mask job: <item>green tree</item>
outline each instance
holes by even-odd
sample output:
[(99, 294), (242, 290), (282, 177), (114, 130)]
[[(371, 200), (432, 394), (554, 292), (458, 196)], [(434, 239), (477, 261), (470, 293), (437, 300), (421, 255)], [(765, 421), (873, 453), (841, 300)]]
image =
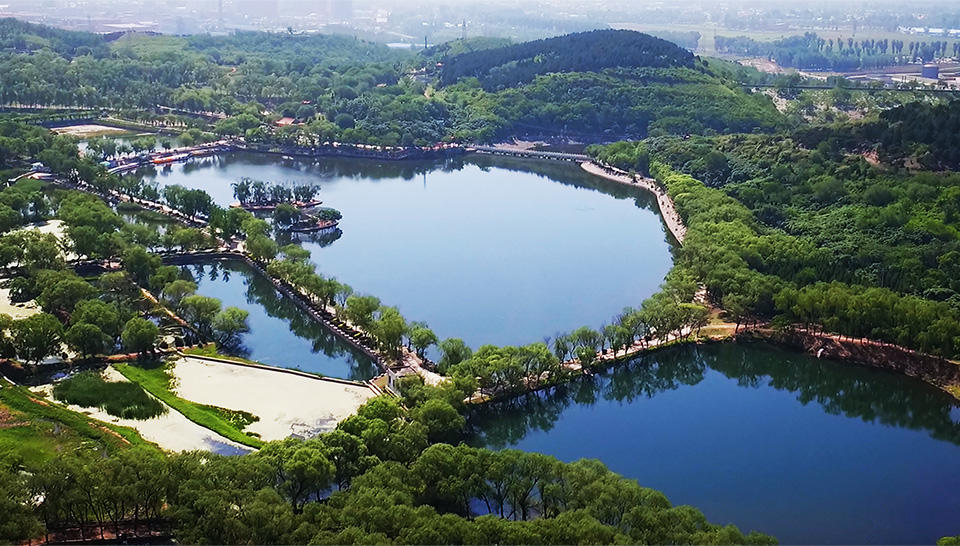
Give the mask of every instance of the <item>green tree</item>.
[(132, 246), (123, 253), (122, 260), (123, 266), (125, 270), (134, 280), (138, 284), (142, 286), (148, 286), (151, 276), (155, 274), (162, 262), (160, 257), (149, 253), (145, 248), (138, 246)]
[(415, 350), (417, 355), (421, 358), (424, 358), (426, 349), (438, 343), (438, 339), (436, 335), (431, 329), (424, 327), (418, 327), (413, 329), (410, 335), (410, 341)]
[(247, 238), (245, 245), (247, 250), (253, 259), (260, 261), (272, 260), (276, 257), (278, 250), (277, 244), (272, 240), (266, 236), (258, 234)]
[(91, 356), (108, 353), (113, 345), (113, 340), (108, 336), (97, 326), (90, 323), (83, 322), (72, 325), (68, 328), (64, 335), (64, 340), (68, 346), (79, 354), (85, 356)]
[(215, 298), (198, 295), (184, 297), (180, 306), (182, 317), (195, 326), (201, 335), (209, 339), (213, 333), (212, 329), (213, 321), (221, 310), (221, 301)]
[(411, 415), (413, 419), (423, 424), (427, 430), (429, 440), (433, 443), (441, 442), (454, 443), (459, 439), (466, 421), (464, 417), (447, 401), (439, 399), (430, 399), (417, 408), (413, 410)]
[(194, 282), (182, 279), (178, 279), (166, 285), (162, 291), (162, 296), (167, 305), (179, 311), (183, 300), (187, 297), (195, 294), (197, 290), (197, 286)]
[(228, 307), (216, 314), (212, 321), (211, 325), (214, 337), (219, 345), (229, 347), (238, 344), (242, 335), (250, 331), (248, 322), (249, 312), (235, 307)]
[(154, 350), (159, 335), (159, 329), (152, 321), (137, 317), (132, 317), (124, 326), (121, 336), (123, 346), (126, 350), (138, 353), (143, 353)]
[(441, 352), (441, 357), (438, 363), (438, 370), (442, 373), (446, 373), (453, 367), (466, 360), (470, 359), (472, 355), (472, 350), (467, 346), (463, 340), (456, 338), (449, 338), (444, 340), (438, 345)]
[(17, 355), (28, 362), (38, 363), (58, 351), (63, 335), (63, 326), (57, 318), (47, 313), (39, 313), (15, 323), (13, 340)]

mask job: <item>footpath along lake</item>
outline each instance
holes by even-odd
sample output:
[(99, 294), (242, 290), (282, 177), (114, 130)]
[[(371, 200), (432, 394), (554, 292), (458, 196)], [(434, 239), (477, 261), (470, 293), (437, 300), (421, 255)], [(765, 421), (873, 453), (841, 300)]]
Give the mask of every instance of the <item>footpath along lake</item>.
[(623, 187), (584, 173), (577, 165), (508, 160), (482, 157), (444, 162), (379, 162), (367, 160), (322, 159), (318, 162), (287, 160), (274, 156), (236, 153), (140, 173), (162, 185), (175, 184), (206, 190), (223, 207), (235, 201), (231, 185), (243, 176), (273, 183), (320, 184), (320, 200), (343, 213), (340, 238), (328, 237), (320, 242), (303, 241), (319, 271), (349, 284), (357, 291), (379, 297), (384, 304), (397, 306), (407, 319), (427, 322), (440, 338), (459, 337), (475, 348), (483, 344), (527, 344), (582, 326), (600, 327), (627, 305), (638, 305), (655, 291), (672, 264), (671, 245), (651, 197), (635, 189)]
[(812, 358), (762, 345), (715, 345), (669, 349), (563, 387), (481, 407), (470, 414), (471, 444), (497, 449), (506, 447), (551, 454), (565, 461), (598, 458), (615, 471), (665, 493), (673, 505), (690, 504), (702, 510), (710, 521), (773, 534), (784, 544), (904, 544), (933, 543), (938, 537), (960, 533), (960, 410), (952, 397), (921, 382), (892, 373)]

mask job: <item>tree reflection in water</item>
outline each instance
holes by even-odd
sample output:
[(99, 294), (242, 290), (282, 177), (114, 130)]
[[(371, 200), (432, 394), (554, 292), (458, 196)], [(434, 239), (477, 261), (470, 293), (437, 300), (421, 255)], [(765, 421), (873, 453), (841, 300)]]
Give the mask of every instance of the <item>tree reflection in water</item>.
[(801, 404), (816, 403), (828, 413), (901, 428), (926, 431), (934, 438), (960, 445), (960, 422), (954, 417), (958, 404), (948, 395), (917, 380), (892, 373), (833, 361), (819, 360), (806, 355), (786, 352), (764, 345), (747, 346), (724, 344), (709, 346), (684, 346), (644, 356), (591, 377), (583, 377), (559, 387), (479, 407), (471, 413), (469, 423), (473, 444), (499, 448), (516, 444), (532, 431), (550, 431), (566, 409), (572, 405), (592, 406), (601, 400), (625, 403), (652, 398), (661, 393), (699, 384), (711, 370), (736, 381), (738, 386), (752, 389), (769, 388), (794, 393)]
[[(371, 359), (342, 340), (322, 325), (313, 320), (292, 301), (278, 292), (267, 278), (257, 273), (244, 262), (230, 260), (226, 261), (212, 261), (183, 267), (183, 276), (200, 284), (203, 280), (225, 284), (243, 282), (245, 290), (236, 292), (245, 298), (246, 307), (236, 301), (222, 300), (223, 307), (234, 305), (245, 307), (253, 313), (260, 309), (267, 315), (285, 323), (288, 330), (269, 332), (252, 332), (244, 336), (237, 356), (256, 355), (262, 336), (270, 336), (275, 343), (277, 336), (292, 335), (309, 341), (312, 353), (347, 362), (351, 370), (345, 378), (362, 380), (376, 376), (379, 372), (377, 365)], [(289, 347), (290, 354), (268, 355), (272, 358), (287, 360), (292, 365), (306, 355), (296, 355), (294, 347)], [(201, 288), (199, 293), (206, 296)]]

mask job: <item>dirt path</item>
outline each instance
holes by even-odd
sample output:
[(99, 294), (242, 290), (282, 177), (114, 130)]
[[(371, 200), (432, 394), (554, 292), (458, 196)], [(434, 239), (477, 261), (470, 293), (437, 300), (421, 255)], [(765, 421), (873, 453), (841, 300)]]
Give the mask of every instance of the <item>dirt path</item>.
[(636, 175), (632, 177), (629, 173), (613, 168), (603, 167), (593, 162), (582, 162), (581, 168), (591, 174), (619, 183), (641, 188), (648, 191), (656, 196), (660, 212), (666, 226), (678, 243), (682, 246), (686, 235), (686, 227), (679, 215), (673, 202), (662, 187), (654, 179)]

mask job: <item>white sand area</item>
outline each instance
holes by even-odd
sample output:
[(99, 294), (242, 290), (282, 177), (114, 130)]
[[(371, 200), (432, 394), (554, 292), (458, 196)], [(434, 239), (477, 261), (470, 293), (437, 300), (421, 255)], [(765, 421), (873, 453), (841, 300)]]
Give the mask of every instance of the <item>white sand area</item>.
[(74, 136), (80, 138), (87, 138), (129, 132), (128, 130), (120, 128), (103, 125), (93, 124), (82, 124), (64, 127), (54, 128), (53, 131), (58, 134)]
[[(202, 450), (227, 455), (235, 455), (249, 453), (252, 449), (232, 441), (214, 432), (191, 421), (175, 410), (163, 404), (168, 411), (161, 416), (146, 420), (122, 419), (111, 415), (99, 408), (86, 408), (73, 405), (66, 406), (71, 410), (103, 422), (135, 429), (145, 440), (155, 443), (165, 450), (175, 452)], [(104, 372), (105, 379), (109, 381), (128, 381), (125, 377), (112, 367), (108, 367)], [(35, 390), (52, 399), (52, 385), (46, 385)]]
[[(66, 224), (61, 220), (57, 219), (53, 219), (44, 222), (40, 222), (28, 225), (20, 229), (25, 230), (33, 230), (41, 233), (54, 235), (63, 246), (66, 242), (72, 246), (72, 241), (66, 233)], [(64, 258), (68, 260), (72, 260), (78, 257), (74, 252), (64, 252)]]
[[(11, 303), (10, 288), (0, 288), (0, 314), (6, 314), (16, 320), (27, 318), (41, 311), (34, 300), (22, 303)], [(7, 283), (9, 279), (0, 279), (0, 286)]]
[(186, 357), (178, 360), (172, 368), (176, 394), (182, 398), (197, 403), (250, 412), (261, 419), (248, 426), (245, 431), (258, 434), (265, 441), (279, 440), (293, 435), (311, 437), (334, 429), (338, 422), (355, 413), (358, 408), (375, 394), (370, 388), (247, 366), (215, 362)]

